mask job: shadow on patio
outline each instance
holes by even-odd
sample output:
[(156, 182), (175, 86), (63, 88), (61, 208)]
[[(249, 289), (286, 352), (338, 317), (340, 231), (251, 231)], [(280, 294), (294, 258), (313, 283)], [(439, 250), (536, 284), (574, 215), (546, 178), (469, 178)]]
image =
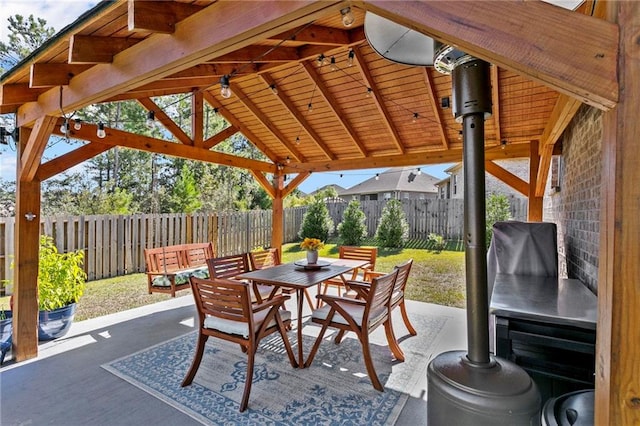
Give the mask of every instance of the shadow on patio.
[[(184, 425), (205, 423), (207, 418), (184, 413), (150, 393), (146, 392), (102, 368), (106, 363), (112, 366), (114, 361), (194, 331), (194, 309), (192, 295), (182, 297), (127, 311), (85, 321), (76, 322), (65, 338), (41, 344), (38, 358), (18, 364), (8, 363), (2, 368), (0, 422), (4, 425), (32, 424), (105, 425), (144, 424), (169, 425)], [(436, 354), (449, 350), (466, 348), (465, 310), (411, 301), (407, 301), (408, 314), (417, 321), (418, 336), (412, 337), (407, 334), (399, 317), (395, 324), (396, 333), (403, 347), (411, 347), (422, 334), (428, 341), (428, 347), (416, 346), (405, 363), (411, 375), (407, 388), (395, 390), (393, 380), (386, 381), (384, 395), (401, 394), (406, 403), (397, 406), (401, 411), (394, 424), (426, 424), (426, 369), (428, 361)], [(250, 409), (259, 404), (261, 383), (255, 383), (247, 413), (237, 413), (237, 407), (228, 407), (237, 421), (256, 422), (256, 413)], [(376, 360), (381, 377), (403, 368), (402, 364)], [(420, 318), (428, 318), (439, 327), (437, 331), (420, 329)], [(350, 342), (346, 341), (337, 347), (330, 342), (323, 342), (322, 346), (339, 353)], [(313, 336), (318, 330), (314, 325), (305, 325), (304, 336)], [(367, 377), (363, 378), (365, 392), (374, 392)], [(315, 368), (326, 370), (326, 364), (316, 357)], [(412, 353), (417, 357), (420, 351), (424, 351), (414, 366), (410, 364)], [(291, 371), (296, 374), (305, 373), (312, 374), (313, 365), (309, 370)], [(378, 345), (381, 352), (390, 355), (387, 346)], [(159, 373), (155, 368), (143, 368), (147, 372)], [(237, 350), (237, 361), (245, 359)], [(305, 353), (310, 349), (305, 339)], [(284, 379), (290, 387), (292, 378)], [(188, 352), (188, 361), (190, 365), (192, 353)], [(282, 406), (283, 413), (291, 407)], [(335, 370), (344, 371), (337, 364)], [(214, 343), (215, 339), (208, 342), (208, 347)], [(207, 374), (204, 368), (200, 374)]]

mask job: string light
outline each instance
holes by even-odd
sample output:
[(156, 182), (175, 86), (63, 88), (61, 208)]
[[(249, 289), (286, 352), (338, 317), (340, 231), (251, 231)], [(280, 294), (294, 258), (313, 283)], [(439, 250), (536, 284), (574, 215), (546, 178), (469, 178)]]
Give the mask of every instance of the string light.
[(225, 99), (229, 99), (232, 95), (232, 93), (230, 87), (230, 80), (229, 75), (224, 74), (220, 79), (220, 84), (221, 88), (220, 95)]
[(330, 70), (333, 71), (337, 71), (338, 69), (335, 58), (336, 57), (332, 56), (330, 62)]
[(148, 111), (146, 122), (146, 127), (150, 129), (154, 127), (155, 125), (155, 115), (154, 111), (150, 110), (151, 111)]
[(318, 57), (317, 60), (318, 66), (321, 66), (325, 64), (326, 58), (324, 55), (324, 54), (321, 53)]
[(218, 114), (219, 110), (217, 107), (214, 107), (213, 110), (213, 114), (216, 115)]
[(372, 91), (373, 90), (369, 87), (367, 87), (366, 95), (367, 97), (371, 97)]
[(416, 123), (419, 116), (420, 115), (416, 112), (413, 113), (412, 123)]
[(504, 139), (501, 142), (501, 149), (504, 150), (506, 149), (507, 141), (508, 140)]
[(347, 66), (350, 67), (353, 65), (354, 61), (355, 53), (353, 49), (350, 49), (348, 55), (347, 62)]
[(82, 126), (82, 120), (78, 118), (77, 118), (75, 119), (74, 120), (74, 127), (73, 125), (74, 130), (80, 130)]
[(379, 179), (379, 173), (376, 173), (375, 178), (376, 181), (380, 180)]
[(297, 136), (295, 142), (298, 146), (300, 143), (300, 138), (301, 137)]
[(99, 122), (98, 125), (97, 133), (97, 137), (102, 139), (106, 137), (105, 127), (103, 122)]
[(269, 86), (273, 94), (277, 95), (278, 94), (278, 90), (275, 83), (273, 83)]
[(65, 136), (68, 134), (69, 128), (69, 124), (68, 119), (65, 118), (65, 119), (61, 125), (59, 131), (60, 129), (60, 133), (64, 134)]
[(313, 111), (313, 107), (311, 101), (308, 105), (308, 111), (311, 112)]
[(348, 27), (352, 26), (355, 20), (355, 18), (352, 11), (350, 7), (347, 7), (340, 10), (343, 26)]
[(417, 170), (417, 174), (420, 175), (422, 174), (421, 168), (418, 167)]
[(286, 158), (286, 162), (288, 165), (291, 161), (290, 157), (288, 155)]

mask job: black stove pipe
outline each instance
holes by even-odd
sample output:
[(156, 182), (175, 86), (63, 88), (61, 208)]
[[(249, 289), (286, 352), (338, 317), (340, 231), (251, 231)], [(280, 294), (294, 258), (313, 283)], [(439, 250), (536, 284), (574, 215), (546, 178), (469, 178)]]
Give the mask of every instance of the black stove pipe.
[(487, 268), (485, 234), (486, 236), (484, 146), (484, 119), (491, 114), (491, 100), (489, 64), (481, 60), (468, 56), (461, 59), (452, 71), (452, 89), (454, 101), (454, 114), (458, 122), (462, 118), (463, 128), (464, 200), (464, 226), (467, 308), (468, 352), (468, 362), (478, 366), (491, 366), (489, 341)]

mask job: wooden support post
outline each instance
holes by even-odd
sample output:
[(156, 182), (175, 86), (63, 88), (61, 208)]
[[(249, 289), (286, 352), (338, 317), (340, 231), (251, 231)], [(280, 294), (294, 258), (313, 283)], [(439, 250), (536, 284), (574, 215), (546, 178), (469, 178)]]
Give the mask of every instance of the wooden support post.
[(618, 68), (620, 99), (617, 107), (603, 116), (600, 247), (598, 289), (598, 322), (597, 326), (595, 396), (595, 425), (640, 425), (640, 388), (638, 384), (638, 361), (640, 357), (640, 289), (640, 245), (637, 240), (640, 233), (640, 151), (637, 146), (640, 135), (640, 124), (637, 119), (637, 106), (640, 102), (640, 58), (638, 54), (638, 29), (640, 25), (640, 2), (610, 2), (608, 6), (607, 17), (610, 21), (618, 22), (620, 30)]
[(276, 173), (274, 177), (275, 196), (272, 203), (272, 229), (271, 248), (277, 248), (281, 251), (284, 238), (284, 222), (283, 199), (284, 175), (281, 173)]
[[(15, 251), (13, 278), (14, 287), (13, 292), (13, 352), (15, 361), (21, 361), (36, 357), (38, 353), (37, 323), (38, 319), (38, 303), (37, 290), (40, 220), (41, 189), (39, 180), (23, 181), (17, 178), (16, 195)], [(21, 158), (30, 135), (30, 129), (20, 128), (19, 149), (20, 157), (17, 162), (17, 177), (21, 176)]]
[(542, 216), (543, 196), (536, 196), (536, 186), (538, 170), (540, 161), (540, 157), (538, 147), (538, 141), (532, 141), (530, 144), (530, 165), (529, 169), (530, 173), (529, 180), (528, 209), (528, 221), (533, 222), (537, 222), (542, 221)]

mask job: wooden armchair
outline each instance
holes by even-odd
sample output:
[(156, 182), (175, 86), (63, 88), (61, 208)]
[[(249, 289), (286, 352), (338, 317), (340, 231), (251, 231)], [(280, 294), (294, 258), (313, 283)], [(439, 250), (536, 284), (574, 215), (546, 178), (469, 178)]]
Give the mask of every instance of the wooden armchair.
[(377, 376), (371, 357), (369, 346), (369, 334), (379, 326), (384, 324), (387, 341), (391, 351), (397, 359), (403, 354), (396, 341), (389, 319), (389, 303), (398, 271), (394, 271), (381, 277), (374, 278), (364, 299), (341, 298), (328, 295), (318, 295), (326, 304), (312, 313), (312, 321), (321, 325), (322, 327), (305, 364), (306, 367), (310, 366), (328, 327), (336, 328), (342, 331), (353, 331), (357, 336), (362, 346), (363, 353), (366, 369), (374, 388), (380, 391), (384, 389)]
[(197, 310), (199, 320), (198, 339), (193, 362), (182, 383), (182, 387), (190, 385), (195, 377), (203, 356), (205, 344), (210, 336), (218, 338), (239, 344), (247, 355), (247, 368), (244, 391), (239, 409), (240, 413), (247, 408), (252, 382), (255, 355), (261, 338), (278, 331), (282, 339), (292, 367), (297, 367), (289, 340), (286, 333), (286, 327), (290, 325), (291, 316), (290, 311), (280, 310), (288, 296), (278, 295), (260, 304), (252, 304), (249, 283), (224, 279), (214, 278), (210, 280), (191, 277), (190, 282)]
[[(355, 268), (352, 272), (351, 277), (346, 279), (356, 280), (360, 274), (363, 276), (366, 272), (375, 270), (375, 266), (377, 257), (377, 247), (372, 247), (341, 246), (339, 250), (339, 259), (346, 259), (366, 261), (367, 263), (360, 268)], [(326, 294), (329, 286), (337, 287), (338, 296), (342, 296), (342, 289), (345, 287), (343, 278), (339, 276), (321, 283), (323, 287), (322, 294)], [(318, 308), (321, 304), (321, 299), (318, 299)]]
[[(240, 253), (242, 254), (232, 255), (207, 259), (207, 264), (209, 271), (209, 277), (214, 278), (233, 279), (242, 273), (249, 271), (249, 259), (247, 253)], [(252, 291), (252, 299), (260, 303), (264, 299), (270, 298), (276, 289), (272, 286), (262, 285), (253, 282)]]
[[(392, 325), (392, 318), (391, 314), (394, 309), (399, 306), (404, 323), (410, 334), (414, 336), (418, 334), (408, 318), (405, 303), (405, 290), (411, 268), (414, 260), (410, 259), (405, 262), (394, 267), (394, 270), (398, 272), (396, 280), (394, 284), (389, 307), (389, 320)], [(370, 284), (365, 281), (347, 281), (346, 286), (350, 289), (354, 291), (359, 299), (365, 299), (370, 289)], [(385, 273), (369, 271), (365, 274), (365, 278), (370, 280), (383, 275)], [(340, 333), (335, 342), (339, 343), (343, 333)], [(397, 359), (404, 361), (404, 354)]]
[[(279, 250), (276, 248), (269, 248), (271, 249), (252, 252), (249, 253), (249, 258), (252, 271), (253, 270), (263, 269), (281, 264), (281, 260)], [(304, 289), (304, 294), (311, 311), (315, 308), (307, 288)], [(283, 294), (289, 294), (296, 293), (294, 289), (281, 288)]]

